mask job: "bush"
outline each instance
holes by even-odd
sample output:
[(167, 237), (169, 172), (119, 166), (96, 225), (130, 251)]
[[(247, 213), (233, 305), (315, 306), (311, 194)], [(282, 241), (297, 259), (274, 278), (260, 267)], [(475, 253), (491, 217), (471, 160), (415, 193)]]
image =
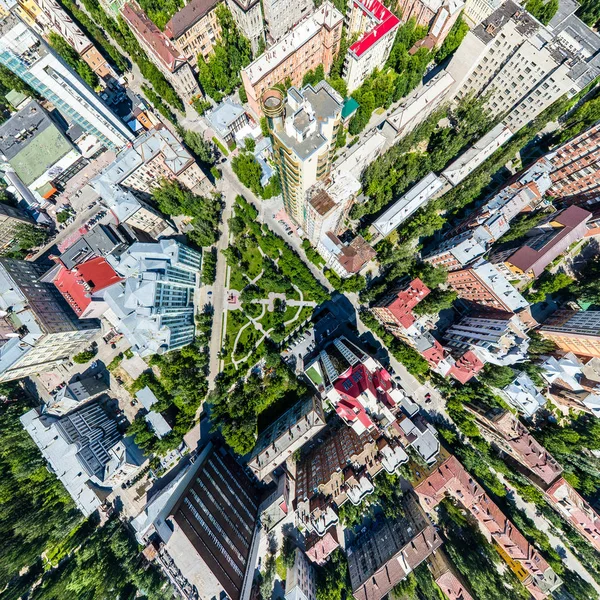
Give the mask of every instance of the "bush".
[(96, 354), (96, 350), (89, 349), (76, 354), (72, 358), (73, 362), (78, 364), (82, 364), (86, 363), (90, 361), (94, 358)]
[(202, 267), (201, 282), (205, 285), (210, 285), (214, 283), (216, 278), (217, 255), (214, 249), (204, 253)]

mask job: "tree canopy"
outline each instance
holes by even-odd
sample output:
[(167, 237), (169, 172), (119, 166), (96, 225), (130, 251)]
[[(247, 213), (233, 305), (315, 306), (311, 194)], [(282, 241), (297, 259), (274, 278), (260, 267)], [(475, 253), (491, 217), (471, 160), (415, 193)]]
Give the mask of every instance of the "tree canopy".
[(99, 84), (99, 80), (97, 75), (64, 38), (55, 32), (50, 32), (48, 38), (49, 43), (73, 70), (77, 72), (82, 79), (94, 90)]

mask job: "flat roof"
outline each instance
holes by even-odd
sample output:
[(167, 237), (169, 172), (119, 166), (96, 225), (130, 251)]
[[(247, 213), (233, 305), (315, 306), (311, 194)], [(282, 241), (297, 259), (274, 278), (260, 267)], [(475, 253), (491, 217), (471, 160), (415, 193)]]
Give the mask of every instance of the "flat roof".
[(178, 38), (210, 12), (218, 4), (220, 0), (192, 0), (175, 14), (166, 25), (165, 30), (165, 34), (171, 39)]

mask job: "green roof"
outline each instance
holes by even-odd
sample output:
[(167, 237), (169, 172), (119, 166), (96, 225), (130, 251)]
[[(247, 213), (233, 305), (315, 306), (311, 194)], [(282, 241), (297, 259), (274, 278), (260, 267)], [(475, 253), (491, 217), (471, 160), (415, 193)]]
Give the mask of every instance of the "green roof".
[(342, 119), (344, 120), (354, 113), (359, 107), (359, 103), (353, 98), (351, 97), (345, 99), (341, 114)]
[(70, 152), (73, 148), (57, 127), (52, 124), (40, 132), (13, 157), (8, 160), (25, 185), (29, 185)]
[(313, 366), (311, 366), (306, 372), (307, 375), (315, 385), (319, 385), (319, 384), (323, 383), (323, 379), (321, 375), (317, 369)]
[(6, 94), (5, 99), (15, 108), (16, 108), (27, 99), (27, 96), (24, 94), (15, 90), (11, 90)]

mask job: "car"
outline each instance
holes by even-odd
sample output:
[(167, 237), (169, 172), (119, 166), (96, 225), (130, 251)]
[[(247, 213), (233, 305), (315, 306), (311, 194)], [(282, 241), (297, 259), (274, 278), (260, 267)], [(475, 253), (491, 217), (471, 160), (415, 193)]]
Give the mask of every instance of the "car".
[(431, 399), (431, 392), (430, 394), (429, 392), (425, 394), (425, 399), (428, 400), (426, 399)]
[(287, 232), (287, 235), (292, 235), (293, 232), (291, 230)]
[(207, 294), (210, 298), (213, 294), (213, 293), (212, 291), (208, 291)]

